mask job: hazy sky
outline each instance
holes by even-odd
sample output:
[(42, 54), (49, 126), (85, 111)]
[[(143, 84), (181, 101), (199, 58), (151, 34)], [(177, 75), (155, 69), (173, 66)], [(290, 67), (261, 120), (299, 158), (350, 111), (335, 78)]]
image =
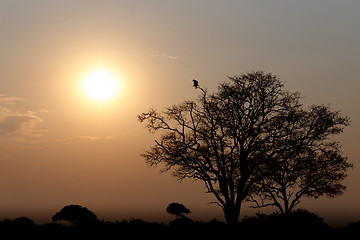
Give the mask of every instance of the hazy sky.
[[(304, 104), (330, 104), (333, 110), (340, 110), (351, 118), (352, 123), (338, 139), (343, 145), (343, 152), (355, 166), (344, 183), (348, 188), (344, 195), (331, 200), (324, 198), (304, 202), (299, 206), (319, 213), (326, 221), (345, 220), (360, 220), (360, 194), (359, 141), (360, 129), (359, 96), (360, 84), (359, 74), (360, 64), (360, 0), (250, 0), (246, 1), (206, 0), (159, 1), (83, 0), (0, 0), (0, 219), (27, 216), (38, 221), (49, 222), (52, 215), (67, 204), (80, 204), (95, 212), (99, 218), (109, 220), (137, 217), (149, 220), (167, 221), (172, 218), (164, 211), (170, 202), (181, 202), (191, 209), (193, 218), (207, 220), (215, 217), (223, 221), (221, 210), (215, 205), (207, 205), (215, 199), (205, 193), (202, 184), (189, 181), (179, 182), (169, 174), (160, 174), (158, 169), (148, 168), (139, 154), (153, 144), (156, 136), (151, 134), (137, 121), (136, 116), (152, 107), (161, 108), (197, 97), (198, 93), (191, 85), (191, 80), (195, 78), (210, 91), (215, 91), (218, 84), (231, 76), (255, 70), (262, 70), (274, 73), (286, 83), (286, 88), (292, 91), (300, 91), (304, 97)], [(112, 100), (100, 103), (87, 98), (80, 87), (85, 75), (100, 66), (111, 71), (120, 81), (120, 91)], [(242, 217), (256, 213), (245, 205), (241, 212)]]

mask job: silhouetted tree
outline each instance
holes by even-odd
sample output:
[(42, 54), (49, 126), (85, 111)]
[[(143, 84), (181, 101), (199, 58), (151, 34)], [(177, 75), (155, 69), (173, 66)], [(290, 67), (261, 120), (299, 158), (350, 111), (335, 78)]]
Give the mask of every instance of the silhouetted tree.
[[(303, 209), (296, 209), (289, 215), (285, 216), (278, 212), (275, 212), (268, 215), (266, 214), (256, 214), (256, 217), (247, 217), (243, 219), (241, 223), (244, 228), (250, 232), (261, 230), (265, 237), (269, 237), (269, 232), (276, 232), (281, 234), (277, 236), (281, 239), (291, 239), (290, 235), (296, 233), (296, 239), (305, 238), (310, 236), (314, 237), (315, 233), (321, 234), (325, 233), (329, 229), (328, 225), (324, 222), (322, 218), (315, 214)], [(274, 231), (274, 229), (279, 229), (279, 231)]]
[[(285, 91), (283, 83), (274, 75), (262, 72), (254, 72), (236, 77), (230, 77), (230, 82), (221, 83), (217, 92), (208, 95), (206, 90), (198, 87), (202, 93), (198, 101), (189, 101), (168, 107), (162, 114), (153, 109), (138, 116), (139, 122), (144, 122), (151, 133), (162, 129), (162, 135), (149, 150), (142, 154), (150, 166), (164, 164), (164, 171), (172, 171), (173, 175), (180, 179), (189, 178), (203, 181), (208, 191), (215, 196), (217, 204), (222, 208), (227, 223), (237, 223), (242, 203), (253, 191), (255, 184), (277, 172), (286, 154), (290, 154), (292, 149), (296, 152), (306, 148), (311, 144), (320, 146), (323, 144), (321, 140), (327, 125), (321, 124), (318, 128), (315, 122), (299, 122), (296, 116), (310, 112), (303, 109), (299, 101), (301, 96), (296, 92), (292, 93)], [(347, 118), (344, 118), (336, 125), (347, 125)], [(305, 129), (312, 130), (306, 135), (297, 134)], [(326, 117), (319, 120), (327, 121)]]
[(97, 216), (92, 212), (85, 207), (84, 207), (77, 205), (68, 205), (63, 208), (52, 217), (52, 220), (55, 222), (61, 220), (70, 221), (73, 225), (86, 224), (93, 223), (97, 222)]
[[(340, 183), (346, 176), (347, 170), (353, 166), (347, 160), (347, 158), (342, 156), (339, 147), (338, 143), (334, 142), (324, 143), (322, 140), (323, 144), (318, 144), (310, 145), (301, 151), (291, 153), (283, 159), (277, 170), (273, 174), (262, 179), (257, 183), (253, 189), (254, 193), (249, 196), (249, 201), (255, 203), (254, 208), (260, 208), (270, 206), (274, 206), (278, 208), (283, 215), (289, 215), (296, 206), (300, 203), (300, 199), (304, 197), (311, 198), (317, 198), (323, 195), (332, 198), (342, 194), (346, 187)], [(330, 122), (336, 125), (338, 114), (334, 114)], [(300, 116), (305, 118), (309, 121), (314, 121), (307, 116)], [(324, 125), (324, 121), (320, 121), (318, 126)], [(339, 131), (331, 131), (332, 134)]]
[(170, 203), (167, 208), (166, 211), (170, 214), (172, 214), (178, 217), (185, 217), (184, 214), (188, 214), (192, 212), (182, 204), (178, 203)]
[(14, 222), (18, 224), (29, 226), (31, 226), (35, 225), (34, 221), (31, 219), (27, 217), (19, 217), (15, 219), (14, 218)]

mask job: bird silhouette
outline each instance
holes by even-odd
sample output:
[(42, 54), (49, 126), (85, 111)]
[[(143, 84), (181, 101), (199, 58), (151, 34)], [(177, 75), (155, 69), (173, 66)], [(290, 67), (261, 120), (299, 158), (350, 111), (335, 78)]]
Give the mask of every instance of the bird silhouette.
[(198, 84), (198, 81), (194, 79), (195, 80), (191, 80), (193, 81), (193, 85), (196, 89), (199, 85)]

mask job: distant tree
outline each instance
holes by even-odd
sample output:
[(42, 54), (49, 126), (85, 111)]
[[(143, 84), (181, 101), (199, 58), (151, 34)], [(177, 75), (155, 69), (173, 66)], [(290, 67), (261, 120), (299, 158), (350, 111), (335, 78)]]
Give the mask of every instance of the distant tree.
[(84, 207), (77, 205), (68, 205), (63, 208), (52, 217), (52, 220), (55, 222), (61, 220), (69, 221), (70, 222), (75, 225), (84, 224), (94, 223), (97, 222), (97, 216), (92, 212), (85, 207)]
[[(242, 225), (248, 229), (255, 228), (262, 229), (266, 234), (267, 230), (272, 230), (281, 226), (281, 230), (283, 235), (284, 236), (288, 235), (284, 233), (292, 234), (296, 232), (301, 235), (305, 235), (309, 236), (309, 233), (319, 232), (323, 232), (328, 229), (328, 225), (324, 222), (322, 218), (315, 214), (303, 209), (296, 209), (289, 215), (285, 216), (278, 212), (275, 212), (268, 215), (259, 213), (254, 217), (247, 217), (242, 220)], [(301, 233), (298, 233), (300, 229)]]
[(35, 224), (33, 220), (27, 217), (19, 217), (15, 219), (14, 218), (14, 222), (18, 224), (29, 226), (33, 226)]
[(171, 106), (161, 113), (153, 109), (138, 116), (139, 121), (145, 123), (150, 132), (162, 130), (162, 135), (149, 150), (141, 154), (150, 166), (164, 164), (164, 171), (172, 171), (173, 175), (180, 179), (189, 178), (203, 181), (208, 191), (215, 196), (217, 204), (222, 208), (226, 221), (230, 224), (237, 223), (243, 201), (259, 189), (256, 184), (278, 173), (283, 164), (284, 159), (290, 159), (290, 155), (296, 155), (305, 149), (320, 147), (324, 144), (322, 140), (333, 131), (341, 132), (343, 126), (348, 125), (348, 119), (337, 114), (336, 122), (325, 124), (329, 119), (325, 116), (318, 118), (318, 122), (303, 121), (307, 119), (296, 117), (302, 114), (310, 114), (312, 110), (305, 110), (300, 103), (300, 95), (296, 92), (290, 93), (284, 90), (284, 84), (273, 74), (261, 72), (254, 72), (230, 78), (230, 82), (221, 83), (217, 92), (208, 95), (207, 91), (197, 85), (197, 89), (201, 90), (202, 94), (197, 101), (187, 101), (181, 104)]
[(167, 208), (166, 211), (170, 214), (172, 214), (178, 217), (182, 217), (181, 218), (185, 217), (184, 214), (188, 214), (192, 212), (182, 204), (178, 203), (170, 203)]

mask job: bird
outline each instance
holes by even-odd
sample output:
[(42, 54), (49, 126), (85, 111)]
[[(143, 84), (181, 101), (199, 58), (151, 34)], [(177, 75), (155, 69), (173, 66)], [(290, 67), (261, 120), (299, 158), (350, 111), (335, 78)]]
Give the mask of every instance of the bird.
[(191, 80), (193, 81), (193, 85), (196, 89), (199, 85), (198, 84), (198, 81), (194, 79), (195, 80)]

